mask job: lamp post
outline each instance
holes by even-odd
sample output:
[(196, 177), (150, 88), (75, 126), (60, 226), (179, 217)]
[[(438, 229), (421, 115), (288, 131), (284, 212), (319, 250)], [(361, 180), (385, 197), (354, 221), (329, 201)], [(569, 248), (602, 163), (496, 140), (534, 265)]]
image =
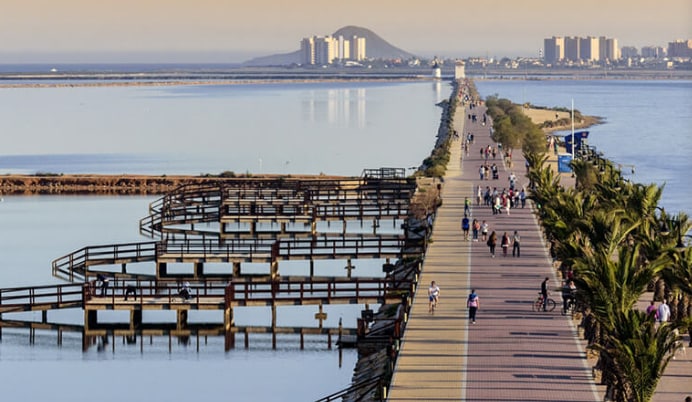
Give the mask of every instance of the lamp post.
[(571, 149), (572, 153), (571, 157), (573, 161), (574, 159), (575, 152), (575, 147), (574, 126), (574, 101), (572, 98), (571, 103)]

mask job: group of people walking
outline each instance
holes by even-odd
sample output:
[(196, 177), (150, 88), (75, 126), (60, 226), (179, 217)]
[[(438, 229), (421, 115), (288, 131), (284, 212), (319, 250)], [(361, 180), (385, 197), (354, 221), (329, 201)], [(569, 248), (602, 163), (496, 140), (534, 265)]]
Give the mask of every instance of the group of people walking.
[[(500, 240), (500, 245), (502, 249), (502, 253), (505, 258), (508, 254), (508, 251), (511, 246), (512, 250), (512, 257), (521, 257), (521, 240), (518, 231), (514, 231), (513, 235), (509, 236), (507, 232), (504, 232)], [(495, 257), (495, 253), (496, 247), (498, 243), (498, 237), (496, 232), (492, 231), (489, 236), (486, 243), (489, 248), (492, 259)]]

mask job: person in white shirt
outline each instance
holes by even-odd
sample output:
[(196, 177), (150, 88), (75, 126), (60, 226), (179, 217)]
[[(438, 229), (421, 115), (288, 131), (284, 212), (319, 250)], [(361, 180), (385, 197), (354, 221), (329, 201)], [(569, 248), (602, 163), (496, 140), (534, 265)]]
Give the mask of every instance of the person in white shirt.
[(665, 299), (664, 299), (661, 304), (658, 308), (658, 315), (657, 319), (659, 323), (664, 323), (669, 321), (670, 317), (670, 309)]
[(437, 304), (439, 300), (440, 289), (439, 286), (437, 286), (435, 281), (432, 281), (430, 286), (428, 290), (429, 300), (429, 313), (433, 313)]

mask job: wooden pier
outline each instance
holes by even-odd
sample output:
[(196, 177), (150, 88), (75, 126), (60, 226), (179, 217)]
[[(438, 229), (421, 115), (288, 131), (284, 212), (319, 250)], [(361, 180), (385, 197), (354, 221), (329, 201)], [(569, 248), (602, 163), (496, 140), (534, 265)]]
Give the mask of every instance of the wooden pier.
[[(389, 302), (400, 302), (403, 294), (412, 294), (414, 283), (409, 279), (390, 277), (378, 279), (337, 279), (324, 280), (305, 278), (301, 280), (284, 280), (266, 283), (239, 280), (228, 283), (213, 281), (204, 281), (191, 284), (189, 298), (183, 297), (180, 292), (180, 282), (160, 280), (114, 281), (104, 288), (97, 288), (94, 283), (12, 288), (0, 290), (0, 313), (2, 326), (12, 327), (25, 326), (33, 329), (54, 327), (48, 320), (48, 311), (60, 309), (82, 309), (84, 313), (83, 331), (85, 336), (105, 336), (109, 334), (118, 334), (123, 336), (156, 335), (189, 336), (193, 334), (206, 336), (221, 335), (226, 336), (226, 350), (234, 347), (236, 333), (244, 333), (246, 348), (249, 333), (272, 333), (274, 348), (277, 334), (298, 334), (302, 337), (306, 335), (327, 335), (329, 342), (334, 335), (344, 335), (344, 330), (323, 328), (322, 323), (328, 316), (322, 312), (322, 306), (330, 304), (381, 304)], [(277, 327), (277, 306), (306, 306), (310, 305), (318, 307), (315, 319), (319, 322), (316, 328)], [(235, 325), (233, 312), (235, 307), (252, 307), (269, 306), (271, 310), (271, 324), (267, 326), (251, 326), (239, 327)], [(189, 324), (188, 313), (192, 310), (223, 310), (223, 322), (216, 324)], [(154, 311), (171, 310), (176, 312), (176, 323), (147, 323), (142, 321), (142, 313), (148, 310)], [(98, 312), (107, 310), (129, 311), (129, 323), (99, 323)], [(40, 322), (7, 319), (7, 314), (40, 310), (42, 314)], [(63, 331), (70, 326), (58, 325), (54, 328)], [(348, 330), (345, 335), (354, 335), (356, 330)]]
[[(365, 170), (362, 177), (337, 179), (240, 179), (213, 184), (184, 186), (152, 203), (149, 215), (140, 221), (140, 232), (156, 239), (148, 242), (88, 246), (56, 259), (52, 262), (53, 275), (71, 281), (88, 280), (103, 271), (100, 266), (112, 265), (121, 266), (118, 271), (108, 273), (121, 278), (139, 278), (145, 276), (160, 279), (186, 277), (194, 280), (205, 279), (225, 280), (243, 276), (241, 265), (245, 263), (266, 263), (268, 268), (265, 277), (271, 279), (279, 277), (279, 261), (308, 260), (312, 268), (315, 260), (345, 260), (350, 267), (353, 259), (397, 259), (419, 255), (424, 251), (424, 236), (417, 236), (402, 228), (411, 214), (411, 200), (416, 190), (416, 179), (404, 177), (405, 169)], [(189, 263), (193, 268), (189, 274), (170, 274), (167, 265), (172, 263)], [(207, 274), (204, 269), (205, 263), (226, 263), (230, 267), (221, 273)], [(147, 273), (128, 271), (128, 264), (155, 263)]]

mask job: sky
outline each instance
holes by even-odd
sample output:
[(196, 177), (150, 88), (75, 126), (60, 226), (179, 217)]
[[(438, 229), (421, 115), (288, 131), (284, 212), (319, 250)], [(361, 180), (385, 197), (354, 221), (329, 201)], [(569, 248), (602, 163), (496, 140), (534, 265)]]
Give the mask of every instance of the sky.
[(241, 62), (253, 57), (297, 50), (302, 37), (330, 34), (343, 26), (354, 25), (370, 29), (394, 45), (417, 55), (466, 58), (476, 56), (537, 56), (545, 38), (553, 36), (605, 36), (619, 39), (619, 46), (664, 46), (677, 39), (692, 39), (692, 0), (581, 0), (577, 2), (558, 0), (486, 0), (482, 1), (450, 0), (413, 1), (409, 0), (354, 0), (339, 2), (319, 0), (3, 0), (0, 15), (0, 63), (60, 62)]

